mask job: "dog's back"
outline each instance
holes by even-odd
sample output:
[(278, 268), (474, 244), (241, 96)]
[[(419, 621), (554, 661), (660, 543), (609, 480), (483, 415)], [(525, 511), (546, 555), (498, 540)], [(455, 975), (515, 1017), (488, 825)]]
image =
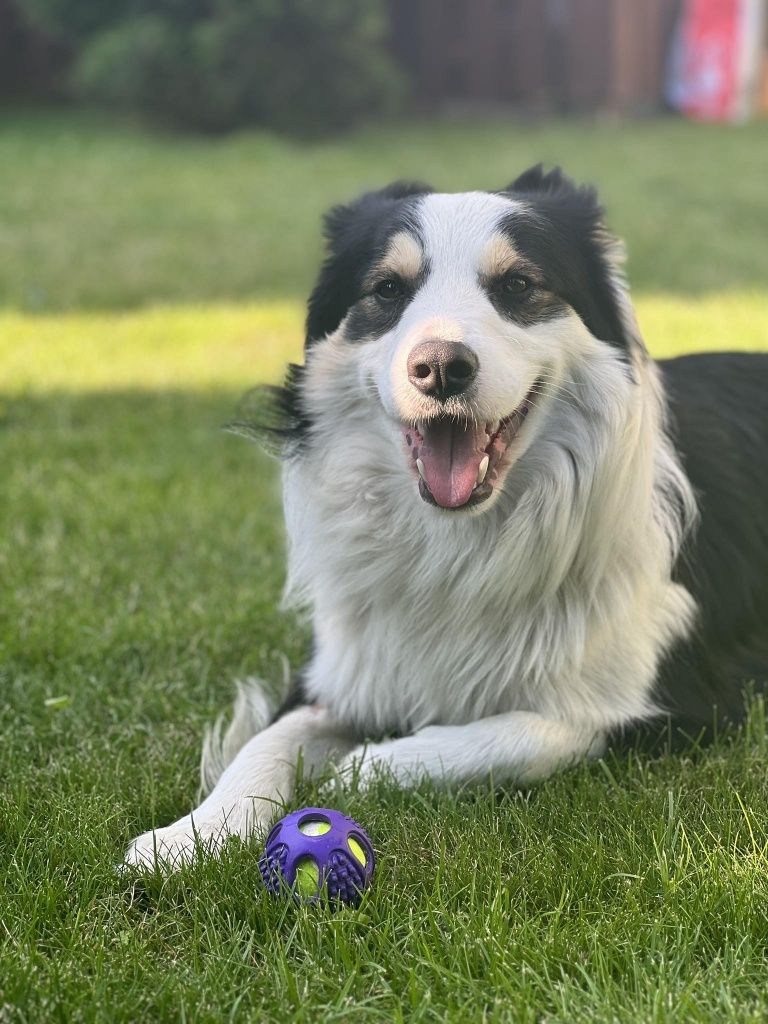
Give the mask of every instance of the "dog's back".
[(685, 547), (677, 567), (677, 575), (698, 601), (700, 613), (694, 637), (675, 646), (659, 677), (659, 699), (686, 731), (695, 734), (712, 724), (714, 707), (719, 717), (737, 721), (743, 712), (743, 684), (752, 680), (759, 690), (768, 682), (768, 478), (768, 354), (720, 353), (687, 356), (659, 362), (671, 414), (671, 433), (697, 497), (702, 521)]

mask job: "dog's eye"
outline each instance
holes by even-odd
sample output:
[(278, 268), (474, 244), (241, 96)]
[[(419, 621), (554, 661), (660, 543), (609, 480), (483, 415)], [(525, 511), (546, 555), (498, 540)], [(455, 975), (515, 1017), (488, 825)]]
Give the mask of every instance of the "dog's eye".
[(507, 274), (502, 280), (502, 289), (505, 294), (515, 296), (521, 296), (530, 290), (532, 286), (531, 280), (519, 274)]
[(377, 283), (374, 288), (375, 294), (380, 298), (386, 300), (392, 300), (400, 297), (403, 293), (403, 288), (401, 282), (396, 278), (387, 278)]

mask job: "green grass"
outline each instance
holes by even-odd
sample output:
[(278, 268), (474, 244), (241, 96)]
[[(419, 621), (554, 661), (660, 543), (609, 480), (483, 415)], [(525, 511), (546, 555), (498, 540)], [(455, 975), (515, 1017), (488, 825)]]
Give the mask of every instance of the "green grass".
[(92, 118), (18, 115), (0, 131), (0, 832), (0, 1021), (417, 1021), (562, 1022), (763, 1021), (768, 1017), (767, 728), (762, 704), (756, 703), (747, 728), (706, 750), (651, 758), (634, 755), (578, 767), (523, 795), (490, 791), (400, 793), (383, 782), (368, 794), (341, 793), (336, 802), (369, 826), (380, 856), (376, 885), (359, 910), (333, 914), (272, 901), (259, 889), (257, 845), (232, 844), (223, 859), (135, 886), (112, 870), (127, 839), (186, 811), (194, 800), (200, 736), (205, 723), (229, 702), (234, 677), (257, 672), (277, 686), (284, 656), (299, 665), (307, 639), (301, 625), (276, 610), (284, 569), (275, 466), (252, 446), (219, 430), (251, 383), (278, 376), (284, 359), (300, 351), (301, 304), (318, 256), (318, 211), (359, 188), (399, 175), (425, 177), (444, 187), (498, 185), (534, 159), (556, 160), (602, 185), (616, 225), (628, 238), (642, 326), (656, 355), (709, 347), (768, 347), (768, 254), (764, 191), (768, 146), (766, 125), (739, 130), (660, 122), (632, 126), (475, 124), (389, 128), (308, 149), (254, 134), (216, 142), (154, 136)]
[(251, 133), (219, 141), (150, 135), (116, 129), (94, 117), (4, 116), (0, 130), (0, 302), (26, 310), (107, 309), (162, 303), (252, 299), (304, 299), (320, 254), (319, 216), (330, 205), (399, 177), (425, 180), (442, 189), (500, 188), (533, 162), (562, 163), (575, 178), (599, 184), (614, 227), (631, 242), (630, 270), (634, 286), (642, 291), (700, 294), (705, 291), (764, 286), (768, 276), (768, 248), (765, 244), (765, 168), (768, 164), (768, 132), (765, 125), (703, 127), (670, 119), (620, 128), (577, 121), (534, 128), (507, 121), (371, 129), (355, 138), (308, 147)]

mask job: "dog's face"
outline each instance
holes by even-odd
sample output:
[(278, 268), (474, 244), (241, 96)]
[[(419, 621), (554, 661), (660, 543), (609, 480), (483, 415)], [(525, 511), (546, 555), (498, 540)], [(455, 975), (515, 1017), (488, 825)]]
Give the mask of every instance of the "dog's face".
[(414, 500), (451, 512), (489, 508), (516, 462), (532, 443), (574, 357), (587, 346), (606, 345), (625, 355), (634, 343), (621, 310), (620, 285), (593, 191), (574, 187), (556, 171), (546, 176), (535, 167), (501, 193), (432, 194), (426, 187), (397, 185), (332, 212), (327, 221), (330, 253), (310, 301), (302, 418), (311, 422), (328, 416), (337, 419), (349, 408), (373, 421), (413, 490)]

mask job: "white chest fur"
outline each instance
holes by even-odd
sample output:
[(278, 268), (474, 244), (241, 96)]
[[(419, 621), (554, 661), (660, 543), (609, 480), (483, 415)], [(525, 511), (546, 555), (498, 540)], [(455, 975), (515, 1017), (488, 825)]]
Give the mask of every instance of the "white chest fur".
[(688, 593), (669, 580), (679, 536), (670, 493), (686, 483), (657, 425), (652, 395), (615, 405), (617, 421), (575, 408), (547, 410), (546, 430), (509, 476), (512, 484), (491, 509), (479, 515), (455, 515), (423, 506), (399, 461), (401, 456), (384, 426), (362, 419), (357, 430), (347, 420), (335, 438), (332, 422), (311, 452), (286, 463), (284, 486), (289, 545), (288, 600), (311, 608), (316, 651), (306, 677), (309, 696), (367, 734), (410, 730), (432, 723), (463, 723), (511, 709), (535, 710), (559, 719), (611, 726), (651, 713), (651, 692), (659, 658), (672, 641), (688, 629), (694, 608)]

